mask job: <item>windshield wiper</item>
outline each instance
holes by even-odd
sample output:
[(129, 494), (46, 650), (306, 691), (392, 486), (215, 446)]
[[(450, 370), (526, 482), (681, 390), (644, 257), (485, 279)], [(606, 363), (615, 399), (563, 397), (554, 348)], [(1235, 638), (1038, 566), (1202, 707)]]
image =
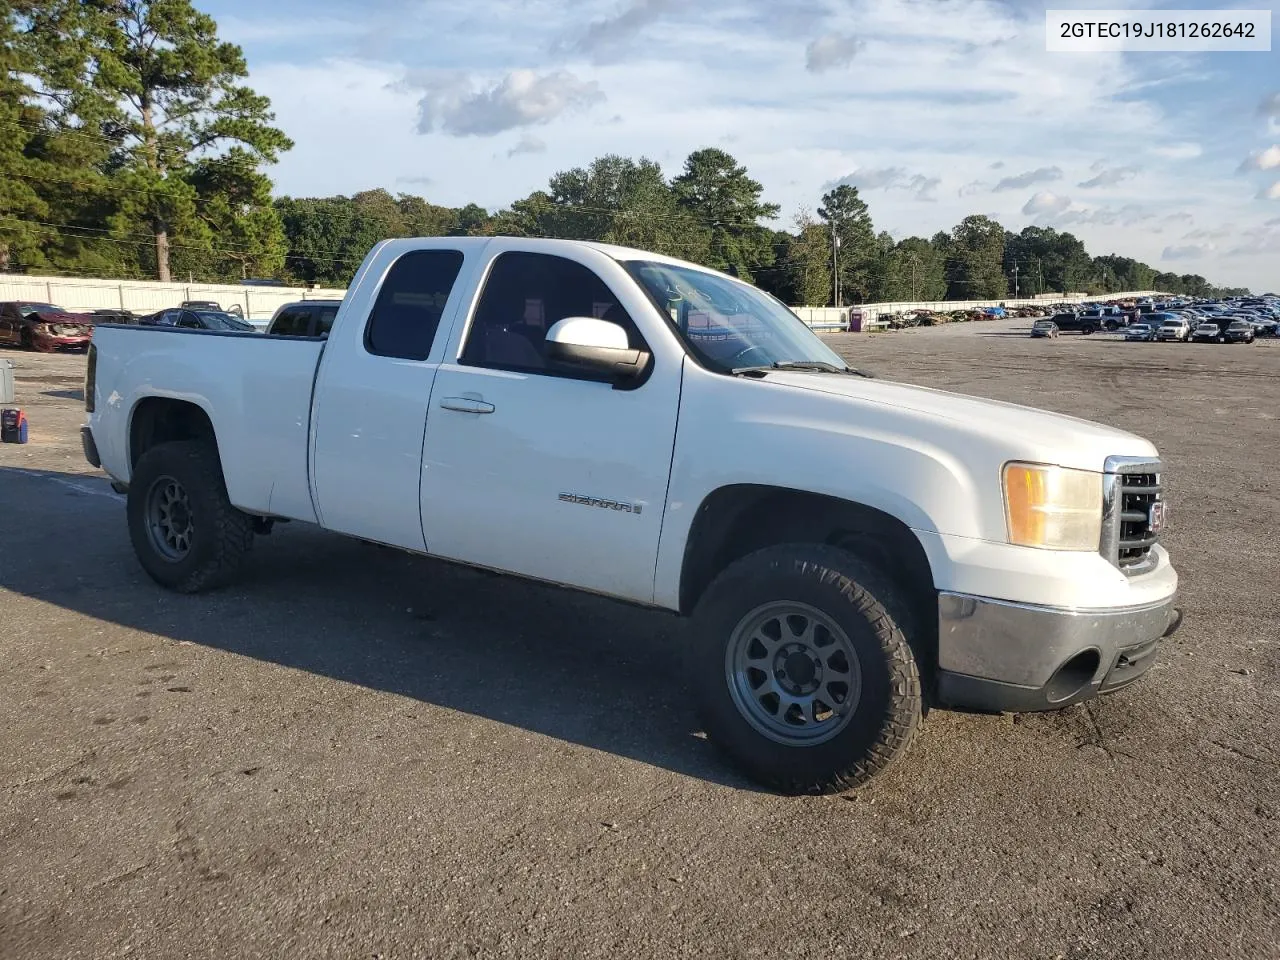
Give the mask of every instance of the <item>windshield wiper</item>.
[(763, 365), (735, 368), (730, 371), (733, 375), (747, 375), (762, 376), (772, 371), (784, 371), (793, 370), (798, 371), (821, 372), (860, 376), (866, 378), (873, 378), (873, 374), (851, 367), (840, 367), (825, 361), (779, 361), (768, 365)]

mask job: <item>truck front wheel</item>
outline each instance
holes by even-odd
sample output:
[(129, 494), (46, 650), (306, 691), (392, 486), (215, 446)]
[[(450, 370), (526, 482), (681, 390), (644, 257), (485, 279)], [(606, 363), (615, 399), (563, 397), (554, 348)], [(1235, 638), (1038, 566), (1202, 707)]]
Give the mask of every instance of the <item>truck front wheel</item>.
[(162, 586), (183, 593), (196, 593), (222, 586), (232, 580), (253, 540), (252, 518), (233, 507), (228, 499), (217, 449), (206, 441), (179, 441), (159, 444), (143, 453), (131, 477), (127, 502), (128, 525), (134, 550), (145, 571)]
[(899, 591), (860, 559), (837, 548), (814, 545), (788, 545), (763, 549), (732, 564), (711, 584), (694, 613), (694, 668), (702, 716), (709, 737), (755, 779), (787, 793), (828, 793), (857, 787), (887, 767), (908, 745), (921, 719), (921, 684), (915, 656), (900, 625), (910, 622)]

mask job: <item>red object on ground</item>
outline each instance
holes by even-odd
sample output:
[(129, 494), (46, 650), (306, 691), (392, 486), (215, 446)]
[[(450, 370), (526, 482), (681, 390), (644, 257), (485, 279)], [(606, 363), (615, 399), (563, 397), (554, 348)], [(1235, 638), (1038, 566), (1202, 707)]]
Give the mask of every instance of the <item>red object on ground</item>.
[(0, 442), (13, 443), (26, 443), (28, 439), (28, 423), (23, 410), (16, 408), (7, 408), (0, 412)]

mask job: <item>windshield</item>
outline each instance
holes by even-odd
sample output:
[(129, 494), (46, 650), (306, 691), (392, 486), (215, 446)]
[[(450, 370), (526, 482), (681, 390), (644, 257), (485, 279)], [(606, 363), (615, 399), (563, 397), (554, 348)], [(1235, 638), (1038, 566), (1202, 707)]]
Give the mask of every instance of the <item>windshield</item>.
[(701, 363), (722, 373), (741, 368), (798, 362), (816, 362), (846, 369), (846, 363), (781, 302), (753, 287), (728, 277), (671, 264), (648, 261), (630, 261), (623, 264), (665, 314)]
[(21, 313), (24, 318), (40, 313), (67, 313), (64, 309), (56, 305), (44, 303), (28, 303), (19, 305)]

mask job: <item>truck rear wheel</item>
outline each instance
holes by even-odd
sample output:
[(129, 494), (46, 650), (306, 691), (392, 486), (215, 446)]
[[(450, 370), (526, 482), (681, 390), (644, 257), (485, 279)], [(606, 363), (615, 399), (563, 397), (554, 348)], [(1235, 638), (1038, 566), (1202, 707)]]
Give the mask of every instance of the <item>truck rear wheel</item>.
[(135, 553), (146, 572), (161, 585), (181, 593), (197, 593), (225, 585), (233, 579), (253, 541), (252, 518), (233, 507), (228, 498), (218, 455), (212, 444), (204, 441), (182, 441), (159, 444), (143, 453), (131, 477), (127, 502), (128, 526)]
[(915, 656), (900, 625), (910, 622), (899, 592), (862, 560), (842, 550), (820, 545), (788, 545), (763, 549), (732, 564), (709, 587), (694, 613), (694, 669), (702, 716), (709, 737), (756, 780), (788, 793), (828, 793), (857, 787), (885, 769), (908, 746), (921, 718), (921, 684)]

